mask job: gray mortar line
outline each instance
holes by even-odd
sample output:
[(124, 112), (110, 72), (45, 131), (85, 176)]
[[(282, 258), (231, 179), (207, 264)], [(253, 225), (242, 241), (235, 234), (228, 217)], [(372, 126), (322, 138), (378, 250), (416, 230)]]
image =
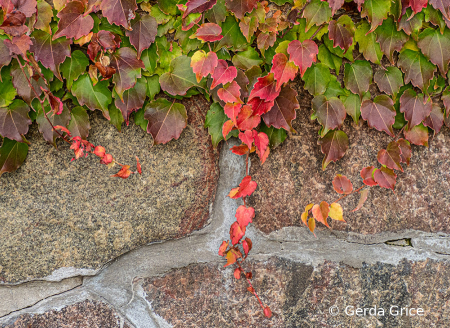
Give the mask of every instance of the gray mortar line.
[[(234, 139), (222, 147), (219, 164), (220, 173), (216, 195), (208, 225), (204, 228), (180, 239), (154, 243), (138, 248), (120, 256), (106, 265), (94, 276), (84, 276), (82, 287), (46, 298), (35, 305), (0, 318), (0, 324), (11, 322), (20, 315), (26, 313), (42, 313), (50, 309), (60, 308), (87, 299), (102, 299), (137, 328), (165, 328), (172, 326), (152, 311), (151, 302), (145, 299), (145, 292), (142, 287), (143, 278), (160, 276), (172, 270), (200, 263), (222, 263), (217, 251), (222, 241), (227, 239), (230, 225), (235, 221), (234, 213), (240, 203), (227, 197), (230, 189), (237, 186), (245, 174), (245, 163), (244, 158), (233, 154), (226, 148), (237, 143)], [(325, 261), (341, 262), (357, 268), (361, 267), (363, 263), (372, 264), (379, 262), (397, 265), (402, 259), (417, 261), (429, 259), (448, 260), (449, 256), (442, 254), (450, 251), (450, 236), (442, 234), (421, 232), (412, 230), (396, 233), (384, 233), (374, 236), (325, 230), (317, 230), (317, 239), (306, 228), (288, 227), (266, 235), (251, 226), (247, 229), (247, 236), (252, 239), (254, 248), (249, 259), (266, 261), (270, 256), (277, 256), (317, 267)], [(386, 245), (386, 240), (411, 238), (413, 247), (405, 247)]]

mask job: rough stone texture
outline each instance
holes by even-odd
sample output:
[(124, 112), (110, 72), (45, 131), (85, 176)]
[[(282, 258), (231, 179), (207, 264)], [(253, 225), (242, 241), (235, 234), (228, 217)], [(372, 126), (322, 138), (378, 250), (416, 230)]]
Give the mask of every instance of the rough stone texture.
[[(450, 315), (448, 304), (450, 300), (449, 264), (430, 260), (422, 262), (403, 261), (396, 266), (387, 264), (366, 265), (359, 269), (333, 262), (325, 262), (313, 271), (312, 267), (277, 258), (271, 258), (264, 262), (252, 262), (250, 267), (254, 275), (254, 285), (263, 301), (267, 301), (274, 314), (271, 320), (264, 318), (256, 300), (246, 289), (247, 285), (245, 281), (237, 281), (233, 278), (231, 269), (223, 269), (220, 265), (208, 264), (193, 265), (173, 271), (162, 277), (147, 279), (144, 288), (155, 312), (176, 327), (284, 327), (288, 328), (321, 327), (448, 327)], [(386, 316), (351, 316), (344, 313), (346, 306), (384, 308)], [(418, 317), (389, 315), (390, 306), (423, 308), (424, 316)], [(329, 314), (329, 307), (337, 305), (340, 312), (336, 317)]]
[(117, 313), (106, 304), (101, 302), (87, 300), (82, 302), (62, 308), (61, 310), (55, 310), (46, 312), (42, 314), (28, 314), (20, 316), (14, 323), (1, 326), (4, 328), (107, 328), (132, 328), (119, 317)]
[(75, 277), (73, 278), (66, 279), (60, 282), (31, 282), (18, 286), (0, 286), (0, 317), (16, 310), (28, 307), (47, 297), (68, 291), (82, 284), (82, 277)]
[[(324, 200), (330, 203), (340, 197), (333, 189), (331, 182), (336, 174), (346, 175), (357, 189), (362, 185), (360, 170), (367, 165), (379, 166), (376, 158), (378, 150), (385, 148), (392, 139), (385, 133), (369, 128), (365, 122), (360, 121), (358, 127), (348, 118), (342, 127), (349, 137), (349, 148), (345, 156), (335, 164), (331, 162), (324, 173), (322, 169), (322, 160), (324, 156), (317, 145), (319, 125), (317, 121), (310, 120), (312, 98), (307, 91), (298, 87), (298, 98), (301, 106), (293, 125), (298, 133), (296, 137), (287, 139), (282, 145), (273, 150), (265, 163), (261, 165), (256, 157), (252, 158), (250, 173), (258, 185), (258, 189), (249, 199), (249, 204), (255, 207), (257, 214), (254, 220), (254, 225), (266, 233), (288, 226), (304, 226), (300, 218), (305, 206), (310, 203), (317, 203)], [(369, 234), (373, 234), (386, 231), (395, 232), (407, 229), (414, 229), (429, 232), (450, 232), (450, 155), (450, 130), (444, 126), (439, 134), (429, 140), (430, 148), (414, 146), (410, 166), (403, 173), (399, 173), (394, 193), (390, 190), (377, 187), (371, 189), (368, 200), (362, 209), (354, 213), (349, 213), (357, 204), (359, 195), (352, 195), (339, 202), (344, 207), (344, 216), (348, 224), (337, 222), (332, 223), (332, 229)], [(319, 229), (324, 227), (318, 223)]]
[(131, 164), (135, 170), (135, 154), (140, 158), (143, 170), (142, 176), (136, 175), (124, 180), (109, 177), (120, 169), (117, 165), (109, 171), (94, 155), (71, 162), (74, 153), (62, 141), (58, 150), (46, 144), (34, 125), (29, 139), (32, 144), (26, 162), (16, 173), (2, 175), (0, 184), (0, 282), (16, 282), (48, 276), (56, 269), (65, 267), (86, 268), (99, 268), (106, 262), (136, 247), (150, 242), (180, 237), (204, 226), (209, 216), (210, 205), (214, 199), (218, 175), (218, 152), (212, 148), (209, 135), (203, 127), (204, 117), (210, 104), (200, 96), (184, 100), (188, 114), (188, 125), (178, 140), (150, 148), (153, 138), (132, 122), (120, 133), (98, 113), (91, 114), (91, 128), (88, 140), (96, 145), (101, 144), (121, 163)]

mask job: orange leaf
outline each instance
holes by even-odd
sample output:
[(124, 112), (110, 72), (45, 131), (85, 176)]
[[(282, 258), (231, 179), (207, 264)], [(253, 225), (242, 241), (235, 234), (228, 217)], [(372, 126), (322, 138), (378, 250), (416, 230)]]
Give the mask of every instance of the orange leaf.
[(308, 204), (305, 208), (305, 210), (301, 215), (301, 220), (302, 220), (304, 224), (308, 226), (307, 221), (308, 217), (308, 213), (311, 208), (312, 208), (314, 204), (312, 203)]
[(229, 120), (224, 123), (222, 129), (222, 133), (225, 140), (232, 129), (233, 129), (234, 125), (233, 121)]
[(244, 155), (248, 153), (249, 151), (249, 149), (247, 145), (243, 144), (239, 146), (234, 146), (230, 149), (234, 154), (239, 155)]
[(365, 189), (361, 191), (360, 192), (360, 198), (358, 203), (355, 209), (354, 209), (350, 212), (354, 212), (360, 209), (363, 205), (367, 199), (369, 193), (369, 189)]
[(345, 176), (339, 174), (338, 173), (334, 179), (333, 179), (332, 183), (335, 191), (340, 194), (350, 194), (353, 190), (353, 186), (350, 180)]
[(103, 158), (105, 154), (105, 148), (101, 146), (96, 146), (94, 150), (94, 154), (99, 157)]
[(241, 270), (240, 268), (236, 268), (234, 271), (234, 276), (236, 279), (240, 279), (241, 274)]
[(321, 205), (314, 205), (312, 209), (312, 213), (315, 219), (320, 222), (326, 226), (330, 228), (326, 220), (328, 216), (329, 212), (329, 206), (327, 202), (323, 201), (319, 204)]
[(223, 266), (225, 267), (235, 263), (237, 258), (236, 254), (231, 250), (226, 254), (226, 257), (227, 261), (226, 265)]
[(249, 252), (252, 248), (252, 242), (250, 238), (245, 238), (245, 239), (242, 243), (243, 248), (246, 256), (247, 256)]
[(124, 165), (117, 174), (110, 176), (113, 177), (119, 177), (125, 179), (129, 177), (132, 172), (129, 168), (131, 167), (128, 165)]
[(316, 236), (314, 232), (315, 228), (315, 222), (314, 218), (310, 218), (308, 222), (308, 227), (310, 230), (314, 235), (315, 236)]
[(136, 156), (137, 166), (137, 170), (140, 175), (142, 174), (142, 171), (140, 162), (138, 157), (136, 155), (135, 158)]

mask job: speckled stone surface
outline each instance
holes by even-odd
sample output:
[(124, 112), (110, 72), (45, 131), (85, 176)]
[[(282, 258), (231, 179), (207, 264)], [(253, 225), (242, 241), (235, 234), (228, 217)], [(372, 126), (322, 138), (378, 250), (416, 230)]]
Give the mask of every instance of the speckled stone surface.
[(46, 312), (42, 314), (36, 314), (32, 315), (28, 314), (20, 316), (14, 323), (7, 325), (3, 325), (3, 328), (132, 328), (111, 308), (107, 304), (100, 302), (87, 300), (82, 302), (62, 308), (61, 310), (54, 310)]
[[(393, 139), (385, 133), (369, 128), (365, 122), (360, 121), (357, 127), (349, 118), (344, 122), (343, 129), (349, 137), (349, 148), (343, 158), (336, 163), (330, 163), (325, 171), (321, 171), (323, 155), (317, 143), (318, 138), (319, 122), (310, 120), (312, 98), (306, 90), (297, 87), (301, 107), (293, 124), (298, 134), (294, 139), (288, 139), (280, 146), (272, 151), (264, 165), (260, 165), (259, 160), (253, 157), (250, 173), (252, 177), (258, 184), (257, 190), (249, 199), (249, 204), (256, 208), (256, 216), (252, 224), (266, 233), (288, 226), (304, 226), (300, 218), (305, 206), (310, 203), (317, 203), (324, 200), (330, 203), (339, 198), (331, 183), (336, 174), (343, 174), (349, 178), (356, 189), (362, 185), (360, 170), (368, 165), (380, 166), (377, 161), (377, 152), (388, 144)], [(444, 126), (440, 133), (433, 138), (430, 133), (429, 147), (413, 146), (411, 164), (404, 171), (399, 173), (394, 193), (390, 190), (378, 187), (372, 188), (367, 201), (362, 209), (354, 213), (349, 213), (357, 204), (360, 195), (352, 195), (339, 202), (344, 207), (344, 216), (348, 224), (332, 222), (332, 229), (369, 234), (373, 234), (387, 231), (395, 232), (407, 229), (414, 229), (429, 232), (450, 232), (450, 130)], [(318, 229), (327, 229), (319, 223)]]
[[(256, 299), (246, 289), (247, 285), (245, 281), (235, 281), (231, 269), (223, 269), (221, 265), (205, 264), (194, 265), (173, 271), (160, 278), (147, 279), (144, 288), (155, 312), (175, 327), (282, 327), (286, 328), (347, 327), (358, 328), (371, 327), (450, 327), (450, 311), (448, 306), (450, 299), (450, 264), (429, 260), (417, 263), (404, 260), (396, 266), (387, 264), (366, 265), (359, 269), (332, 262), (326, 262), (316, 268), (277, 258), (271, 258), (264, 262), (254, 262), (249, 266), (254, 275), (254, 284), (261, 297), (272, 308), (273, 316), (270, 320), (263, 317)], [(346, 306), (357, 308), (371, 307), (384, 308), (385, 316), (367, 316), (345, 315)], [(391, 306), (423, 308), (423, 316), (396, 316), (390, 314)], [(330, 315), (329, 308), (336, 305), (340, 312), (335, 316)], [(346, 311), (351, 314), (351, 307)]]
[(101, 144), (118, 162), (132, 165), (131, 170), (136, 170), (136, 155), (141, 160), (143, 175), (133, 175), (126, 180), (110, 177), (121, 168), (116, 166), (110, 170), (94, 155), (71, 162), (73, 151), (60, 141), (58, 151), (46, 143), (33, 124), (30, 140), (32, 144), (25, 164), (13, 174), (5, 173), (0, 180), (0, 282), (15, 282), (50, 276), (54, 270), (65, 267), (86, 268), (99, 268), (108, 261), (134, 248), (151, 242), (181, 237), (204, 226), (209, 216), (210, 206), (214, 200), (218, 176), (218, 151), (213, 149), (207, 131), (203, 128), (204, 116), (209, 108), (209, 103), (201, 97), (183, 100), (188, 112), (188, 125), (178, 140), (150, 148), (153, 138), (132, 122), (120, 133), (98, 113), (91, 113), (91, 128), (88, 140), (95, 145)]

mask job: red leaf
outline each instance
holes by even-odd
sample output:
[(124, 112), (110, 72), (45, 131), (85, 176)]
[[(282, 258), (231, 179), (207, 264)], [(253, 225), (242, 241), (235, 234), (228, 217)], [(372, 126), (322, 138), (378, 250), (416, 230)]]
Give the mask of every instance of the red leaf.
[(307, 69), (311, 66), (313, 62), (316, 62), (316, 57), (319, 51), (318, 47), (314, 41), (308, 40), (303, 41), (303, 43), (297, 40), (293, 40), (295, 41), (291, 41), (287, 49), (290, 56), (290, 60), (292, 60), (299, 68), (302, 77)]
[(267, 305), (264, 309), (264, 314), (267, 318), (271, 318), (272, 314), (272, 313), (269, 307)]
[[(353, 32), (347, 28), (345, 24), (340, 23), (340, 19), (336, 20), (338, 21), (332, 20), (329, 24), (329, 39), (333, 41), (333, 48), (338, 46), (346, 52), (353, 43)], [(348, 20), (348, 16), (342, 16), (340, 17), (346, 17)]]
[(29, 126), (32, 122), (29, 116), (30, 107), (23, 101), (17, 99), (11, 104), (7, 107), (0, 107), (0, 133), (2, 137), (14, 140), (19, 142), (23, 142), (22, 135), (27, 134), (29, 130)]
[(322, 136), (326, 134), (330, 130), (337, 128), (340, 128), (347, 114), (344, 106), (341, 100), (336, 97), (332, 97), (329, 99), (322, 95), (318, 95), (313, 99), (312, 103), (314, 112), (314, 116), (323, 126)]
[(247, 145), (243, 144), (244, 145), (237, 146), (233, 146), (230, 150), (235, 154), (241, 156), (247, 154), (249, 151), (249, 149)]
[(404, 15), (406, 11), (406, 10), (409, 6), (414, 12), (416, 14), (422, 10), (423, 8), (427, 7), (428, 0), (402, 0), (402, 15)]
[(113, 160), (113, 158), (111, 154), (105, 154), (101, 160), (100, 163), (107, 165), (111, 163)]
[(116, 73), (114, 74), (113, 81), (115, 85), (115, 89), (114, 89), (122, 100), (123, 94), (124, 91), (133, 87), (136, 83), (137, 79), (141, 77), (141, 68), (146, 68), (141, 60), (137, 59), (137, 53), (132, 49), (127, 47), (123, 47), (114, 52), (113, 56), (111, 58), (111, 67), (115, 69)]
[(374, 179), (373, 177), (373, 173), (376, 169), (376, 168), (372, 166), (368, 166), (368, 167), (363, 168), (360, 173), (361, 176), (363, 180), (363, 183), (369, 186), (376, 186), (377, 184)]
[(323, 201), (319, 204), (321, 205), (314, 205), (312, 209), (312, 213), (315, 219), (323, 224), (329, 228), (330, 228), (327, 222), (327, 218), (330, 210), (329, 207), (328, 203), (324, 201)]
[(410, 143), (407, 140), (403, 139), (399, 139), (397, 142), (399, 145), (401, 152), (401, 162), (406, 164), (409, 165), (412, 152)]
[(189, 14), (194, 13), (202, 13), (210, 9), (215, 5), (217, 0), (189, 0), (186, 4), (186, 10), (183, 15), (182, 17), (184, 18), (188, 16)]
[(56, 125), (55, 124), (54, 129), (63, 131), (63, 132), (67, 133), (68, 136), (71, 137), (71, 133), (70, 132), (67, 128), (60, 125)]
[(50, 101), (50, 105), (55, 115), (59, 115), (62, 113), (63, 109), (63, 104), (60, 98), (59, 98), (48, 92), (46, 92), (48, 96)]
[(0, 4), (3, 8), (7, 14), (14, 12), (19, 12), (23, 13), (26, 17), (31, 17), (36, 11), (37, 1), (35, 0), (0, 0)]
[(226, 84), (223, 88), (219, 89), (217, 93), (219, 98), (226, 103), (242, 103), (241, 99), (240, 98), (240, 87), (235, 80), (230, 83)]
[(422, 145), (428, 147), (428, 128), (427, 128), (421, 124), (412, 128), (411, 130), (407, 128), (405, 129), (404, 134), (405, 138), (410, 142), (416, 145)]
[(255, 131), (245, 130), (247, 131), (241, 132), (239, 134), (239, 139), (250, 148), (251, 148), (253, 143), (254, 137), (253, 132), (258, 133)]
[(37, 30), (33, 34), (33, 44), (30, 51), (33, 52), (36, 60), (41, 62), (43, 66), (50, 69), (55, 75), (58, 79), (62, 81), (59, 71), (59, 65), (64, 62), (65, 58), (71, 56), (70, 45), (70, 40), (63, 38), (58, 39), (53, 41), (51, 35), (43, 31)]
[(237, 124), (236, 117), (238, 116), (241, 111), (242, 107), (242, 104), (240, 103), (227, 103), (224, 108), (224, 112), (227, 116), (231, 120), (233, 121), (236, 126)]
[(7, 58), (15, 54), (25, 56), (27, 51), (30, 50), (30, 46), (32, 45), (32, 41), (28, 35), (23, 35), (19, 36), (15, 36), (12, 40), (6, 39), (2, 42), (9, 48), (10, 54), (6, 56), (8, 57)]
[(300, 108), (297, 98), (297, 92), (289, 86), (285, 86), (281, 88), (278, 97), (274, 101), (274, 105), (270, 111), (263, 115), (264, 123), (269, 127), (273, 126), (278, 129), (283, 127), (286, 131), (295, 132), (291, 124), (292, 120), (296, 119), (296, 109)]
[(131, 25), (132, 31), (126, 31), (126, 36), (128, 36), (131, 44), (134, 46), (137, 51), (138, 57), (139, 59), (143, 50), (148, 49), (155, 40), (157, 33), (157, 29), (158, 25), (156, 19), (150, 15), (139, 15), (132, 21)]
[(111, 177), (119, 177), (123, 179), (125, 179), (129, 177), (132, 172), (129, 165), (124, 165), (117, 174), (112, 175)]
[(102, 0), (100, 7), (102, 13), (107, 19), (110, 24), (121, 25), (130, 30), (131, 28), (130, 21), (135, 18), (135, 10), (138, 8), (135, 0)]
[(248, 207), (248, 208), (244, 205), (242, 205), (238, 207), (238, 208), (235, 216), (239, 225), (243, 228), (247, 227), (248, 224), (251, 223), (255, 215), (255, 211), (253, 207)]
[(229, 244), (228, 240), (226, 243), (224, 240), (219, 248), (218, 254), (221, 256), (225, 256), (226, 255), (225, 252)]
[(245, 232), (246, 228), (239, 225), (238, 222), (235, 222), (231, 225), (230, 230), (230, 238), (233, 245), (236, 245), (241, 239), (245, 234)]
[(373, 101), (368, 99), (364, 101), (361, 105), (361, 114), (363, 119), (367, 121), (369, 126), (374, 128), (380, 131), (384, 131), (390, 135), (390, 136), (394, 137), (392, 126), (394, 124), (396, 112), (393, 106), (394, 104), (391, 98), (386, 95), (381, 95), (376, 97)]
[(94, 154), (99, 157), (102, 158), (104, 157), (106, 152), (104, 147), (100, 146), (96, 146), (94, 150)]
[(53, 40), (57, 39), (60, 37), (65, 36), (69, 39), (71, 38), (78, 39), (86, 35), (91, 31), (94, 26), (94, 21), (92, 17), (88, 15), (84, 15), (85, 7), (83, 3), (79, 1), (70, 1), (65, 6), (56, 16), (60, 19), (58, 23), (58, 30), (54, 36), (53, 35)]
[(269, 143), (269, 139), (267, 135), (263, 132), (258, 133), (255, 131), (253, 131), (255, 147), (256, 147), (256, 151), (262, 163), (264, 162), (266, 157), (267, 157), (266, 152), (268, 148)]
[(240, 279), (241, 273), (241, 267), (240, 269), (239, 267), (235, 269), (234, 272), (234, 276), (236, 279)]
[(115, 98), (115, 103), (116, 107), (120, 110), (125, 121), (128, 126), (129, 122), (129, 118), (131, 113), (143, 107), (146, 97), (147, 83), (145, 79), (138, 79), (136, 83), (132, 88), (125, 91), (123, 95), (123, 101), (118, 97)]
[(8, 34), (14, 36), (19, 36), (24, 34), (28, 32), (29, 28), (25, 25), (26, 16), (21, 12), (14, 12), (16, 13), (11, 13), (7, 15), (6, 19), (5, 19), (0, 27), (2, 29)]
[(243, 18), (245, 13), (251, 12), (257, 6), (258, 0), (225, 0), (226, 6), (227, 7), (229, 11), (233, 12), (237, 18), (241, 19)]
[(283, 53), (278, 53), (273, 57), (272, 64), (271, 73), (273, 73), (276, 81), (276, 90), (280, 89), (282, 85), (290, 80), (294, 80), (298, 70), (298, 67), (292, 62), (288, 60), (287, 56)]
[(210, 88), (211, 90), (215, 88), (217, 85), (222, 84), (224, 85), (232, 81), (236, 78), (237, 74), (237, 70), (234, 66), (228, 67), (227, 61), (220, 59), (218, 62), (217, 66), (214, 71), (213, 76), (212, 74), (213, 81)]
[(365, 189), (360, 191), (360, 198), (356, 207), (356, 208), (351, 211), (352, 212), (359, 211), (357, 210), (361, 209), (367, 199), (369, 192), (370, 189)]
[(394, 190), (395, 182), (396, 184), (396, 179), (397, 175), (395, 174), (393, 170), (386, 167), (382, 167), (381, 169), (376, 169), (373, 175), (376, 182), (377, 183), (382, 187)]
[(220, 40), (223, 38), (222, 32), (222, 28), (218, 25), (214, 23), (203, 23), (200, 28), (198, 28), (194, 36), (201, 40), (207, 42), (212, 42)]
[(440, 107), (436, 104), (432, 103), (432, 110), (430, 114), (423, 122), (424, 125), (433, 129), (435, 135), (437, 132), (438, 134), (441, 129), (444, 122), (444, 113)]
[(399, 170), (403, 172), (403, 169), (400, 164), (402, 160), (401, 157), (401, 150), (399, 144), (395, 141), (391, 141), (388, 145), (386, 150), (382, 149), (378, 152), (377, 159), (380, 164), (384, 165), (389, 168)]
[(155, 144), (164, 144), (173, 139), (178, 139), (180, 136), (187, 123), (187, 115), (185, 106), (181, 104), (169, 101), (163, 98), (159, 98), (159, 99), (151, 101), (145, 108), (144, 118), (149, 121), (148, 123), (147, 132), (152, 134)]
[(253, 112), (250, 106), (246, 105), (244, 105), (241, 110), (237, 118), (237, 125), (240, 130), (251, 130), (257, 127), (260, 122), (261, 118), (261, 117), (257, 115), (253, 115)]
[(249, 101), (256, 97), (260, 97), (259, 98), (269, 102), (276, 99), (280, 92), (276, 90), (276, 82), (274, 79), (274, 73), (270, 73), (263, 77), (259, 77), (252, 90), (249, 97)]
[(432, 109), (432, 103), (430, 98), (425, 99), (425, 96), (421, 94), (417, 95), (415, 91), (411, 89), (407, 89), (402, 95), (400, 99), (400, 111), (405, 114), (405, 118), (408, 122), (408, 128), (410, 129), (415, 126), (419, 124), (431, 113)]
[(270, 101), (270, 102), (264, 100), (258, 97), (254, 97), (254, 98), (249, 101), (248, 100), (248, 105), (252, 107), (253, 113), (255, 115), (260, 115), (260, 116), (270, 111), (274, 105), (274, 101)]
[(230, 192), (228, 196), (233, 199), (235, 199), (251, 195), (256, 189), (257, 188), (257, 184), (256, 182), (251, 180), (251, 176), (247, 175), (248, 176), (244, 177), (240, 184), (238, 188), (233, 188)]
[(222, 133), (225, 140), (226, 138), (230, 132), (233, 128), (235, 124), (230, 120), (229, 120), (224, 123), (222, 129)]
[(136, 155), (135, 158), (136, 156), (137, 166), (137, 171), (140, 175), (142, 174), (142, 170), (140, 162), (138, 157)]
[[(344, 4), (344, 0), (329, 0), (327, 1), (329, 5), (329, 6), (332, 10), (332, 16), (334, 15), (336, 11), (340, 9), (343, 5)], [(326, 0), (322, 0), (320, 1), (324, 1)]]
[(192, 56), (191, 61), (191, 66), (193, 71), (196, 75), (197, 82), (200, 82), (202, 78), (207, 76), (209, 74), (213, 74), (214, 70), (218, 64), (218, 59), (217, 54), (211, 51), (207, 55), (203, 50), (199, 50)]
[[(244, 250), (245, 256), (247, 256), (249, 252), (252, 248), (252, 243), (251, 239), (247, 237), (243, 242), (242, 240), (242, 245)], [(252, 277), (248, 278), (251, 279), (251, 278)], [(251, 271), (250, 274), (251, 276)]]
[(345, 176), (338, 174), (337, 174), (333, 180), (332, 183), (335, 191), (340, 194), (350, 194), (353, 190), (353, 186), (350, 180)]
[(325, 170), (327, 166), (331, 161), (335, 162), (344, 156), (349, 144), (348, 138), (345, 132), (337, 130), (332, 130), (327, 133), (323, 138), (319, 139), (318, 143), (321, 147), (322, 152), (325, 156), (322, 163), (322, 169)]

